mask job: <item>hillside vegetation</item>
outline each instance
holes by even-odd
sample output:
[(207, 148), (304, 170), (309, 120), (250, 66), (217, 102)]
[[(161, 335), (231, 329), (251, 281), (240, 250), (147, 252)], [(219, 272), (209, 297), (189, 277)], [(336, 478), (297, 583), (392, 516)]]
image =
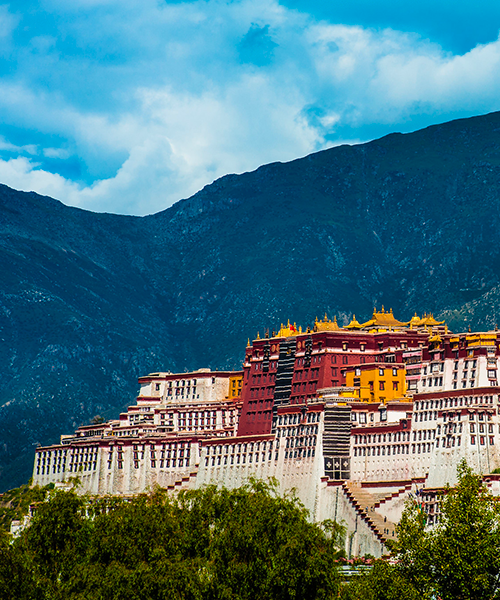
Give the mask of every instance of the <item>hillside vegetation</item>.
[(0, 187), (0, 491), (26, 482), (30, 476), (35, 445), (51, 443), (97, 414), (114, 418), (136, 395), (138, 376), (152, 371), (239, 367), (247, 338), (289, 319), (305, 326), (326, 312), (344, 324), (354, 312), (359, 320), (369, 319), (373, 306), (392, 307), (398, 319), (407, 320), (416, 312), (434, 312), (453, 328), (493, 328), (500, 319), (500, 208), (500, 112), (452, 122), (408, 134), (393, 134), (363, 145), (332, 148), (286, 164), (273, 163), (248, 174), (224, 176), (191, 197), (158, 214), (141, 218), (95, 213), (68, 207), (53, 199)]

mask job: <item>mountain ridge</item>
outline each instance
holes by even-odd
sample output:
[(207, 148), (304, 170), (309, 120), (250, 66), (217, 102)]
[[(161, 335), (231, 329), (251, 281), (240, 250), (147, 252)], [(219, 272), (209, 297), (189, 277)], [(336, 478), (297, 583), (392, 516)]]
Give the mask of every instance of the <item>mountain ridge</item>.
[(500, 228), (500, 112), (462, 119), (406, 134), (394, 134), (357, 146), (338, 146), (285, 163), (275, 162), (244, 174), (223, 176), (194, 195), (156, 214), (142, 217), (95, 213), (67, 206), (54, 199), (0, 187), (0, 370), (0, 490), (27, 481), (35, 443), (48, 444), (98, 413), (114, 418), (135, 397), (137, 377), (151, 371), (238, 367), (247, 338), (289, 319), (306, 326), (325, 312), (346, 324), (353, 314), (368, 319), (374, 306), (391, 306), (402, 321), (419, 312), (434, 312), (456, 329), (494, 327), (500, 316), (500, 251), (496, 242)]

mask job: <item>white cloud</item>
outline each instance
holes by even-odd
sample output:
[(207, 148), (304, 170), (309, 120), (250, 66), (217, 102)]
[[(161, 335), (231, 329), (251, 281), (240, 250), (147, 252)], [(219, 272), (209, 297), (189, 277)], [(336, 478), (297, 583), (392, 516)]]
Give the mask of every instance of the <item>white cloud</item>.
[[(32, 21), (33, 34), (19, 51), (17, 71), (0, 77), (0, 111), (3, 123), (26, 133), (21, 142), (4, 132), (0, 142), (0, 152), (18, 152), (20, 158), (0, 161), (0, 181), (19, 189), (28, 189), (51, 195), (67, 203), (94, 210), (142, 214), (160, 210), (189, 195), (224, 173), (251, 170), (266, 162), (287, 160), (347, 140), (365, 140), (364, 127), (378, 122), (401, 129), (401, 124), (418, 110), (434, 114), (481, 112), (498, 109), (500, 73), (500, 42), (479, 46), (462, 56), (451, 55), (429, 41), (405, 32), (366, 29), (315, 21), (310, 15), (287, 9), (274, 0), (210, 0), (168, 5), (149, 0), (143, 2), (84, 0), (69, 2), (46, 0), (40, 4), (53, 18), (45, 31), (43, 19)], [(265, 67), (252, 64), (251, 49), (246, 49), (245, 64), (239, 64), (238, 45), (252, 27), (264, 28), (272, 41)], [(78, 182), (50, 172), (46, 159), (66, 160), (77, 155), (87, 171)], [(0, 6), (0, 33), (4, 17), (11, 31), (23, 15), (11, 16)], [(28, 144), (30, 130), (38, 135)]]
[(50, 173), (37, 168), (38, 164), (33, 162), (26, 158), (20, 157), (21, 158), (12, 159), (5, 161), (0, 159), (0, 180), (11, 187), (24, 191), (35, 191), (43, 195), (47, 195), (57, 199), (66, 199), (78, 186), (59, 175)]
[(10, 152), (23, 153), (27, 153), (31, 155), (35, 155), (38, 153), (38, 149), (36, 145), (21, 145), (21, 146), (13, 144), (7, 141), (4, 137), (0, 136), (0, 150), (4, 150)]

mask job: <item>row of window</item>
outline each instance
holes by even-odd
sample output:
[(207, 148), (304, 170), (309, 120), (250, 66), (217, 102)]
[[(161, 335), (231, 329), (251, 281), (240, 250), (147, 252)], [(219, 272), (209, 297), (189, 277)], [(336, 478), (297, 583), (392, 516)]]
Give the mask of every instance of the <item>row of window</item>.
[(405, 432), (397, 431), (399, 432), (387, 433), (383, 434), (355, 435), (354, 438), (354, 444), (358, 445), (359, 444), (381, 443), (401, 441), (410, 441), (410, 432)]
[[(175, 387), (181, 387), (179, 386), (186, 387), (184, 386), (196, 388), (197, 383), (197, 379), (190, 380), (186, 380), (182, 379), (184, 380), (176, 380), (175, 383)], [(173, 387), (173, 383), (174, 382), (170, 381), (168, 383), (168, 387), (171, 388)], [(213, 378), (213, 383), (215, 383), (215, 378)], [(155, 384), (158, 386), (161, 384)], [(159, 388), (160, 387), (155, 388), (158, 390)]]
[(317, 368), (313, 368), (309, 370), (310, 369), (299, 370), (295, 371), (295, 380), (310, 379), (317, 379), (319, 376), (319, 369)]
[[(186, 391), (186, 393), (184, 393), (184, 388), (182, 388), (182, 392), (180, 389), (176, 389), (176, 396), (180, 396), (183, 400), (185, 398), (188, 399), (190, 395), (192, 400), (199, 399), (200, 395), (196, 393), (196, 390), (193, 390), (192, 395), (190, 392), (189, 387)], [(167, 396), (171, 397), (174, 395), (172, 389), (168, 389)]]
[(283, 427), (277, 430), (277, 438), (284, 437), (302, 435), (310, 435), (318, 433), (318, 425), (300, 425), (299, 427), (285, 428)]
[(316, 388), (318, 383), (317, 381), (309, 381), (311, 382), (294, 383), (292, 386), (292, 393), (295, 394), (299, 394), (302, 392), (310, 391), (309, 392), (315, 391)]
[(311, 447), (316, 445), (316, 437), (298, 437), (294, 438), (286, 438), (286, 448), (301, 447), (307, 447), (311, 446)]
[(433, 386), (438, 387), (443, 385), (443, 377), (433, 377), (435, 378), (429, 377), (431, 378), (425, 379), (425, 378), (421, 380), (422, 386), (424, 387), (426, 386), (431, 387)]
[(261, 411), (255, 412), (257, 411), (249, 412), (247, 413), (248, 417), (248, 420), (253, 422), (263, 420), (270, 420), (271, 418), (271, 412), (270, 410), (268, 411)]
[[(263, 451), (261, 452), (257, 452), (246, 454), (228, 454), (213, 456), (206, 455), (205, 460), (205, 466), (214, 466), (240, 464), (249, 464), (262, 462), (266, 461), (266, 453), (268, 461), (272, 461), (272, 451), (267, 452)], [(278, 451), (275, 454), (275, 460), (278, 460)]]
[(405, 454), (409, 454), (409, 444), (399, 444), (401, 445), (375, 446), (362, 447), (356, 448), (355, 446), (353, 453), (354, 457), (369, 456), (385, 456)]
[[(286, 425), (297, 424), (301, 422), (301, 415), (298, 413), (292, 413), (290, 414), (279, 415), (278, 420), (278, 425)], [(306, 413), (304, 422), (309, 423), (315, 423), (319, 422), (321, 413), (317, 412), (309, 412), (311, 413)]]
[(258, 375), (253, 374), (252, 379), (252, 385), (260, 385), (262, 381), (262, 383), (274, 383), (276, 379), (276, 374), (271, 373), (267, 374), (265, 373), (262, 375), (258, 374)]
[(284, 456), (285, 460), (295, 458), (307, 458), (315, 456), (315, 447), (310, 447), (308, 448), (299, 448), (294, 450), (286, 451)]
[(250, 390), (250, 398), (259, 398), (257, 397), (263, 398), (264, 396), (268, 397), (272, 397), (274, 394), (274, 387), (270, 387), (252, 388)]
[[(255, 371), (262, 371), (263, 369), (263, 363), (259, 361), (260, 362), (252, 362), (252, 369)], [(277, 370), (278, 362), (276, 361), (270, 361), (269, 364), (269, 369), (274, 371)]]
[(268, 442), (264, 441), (260, 442), (251, 442), (236, 444), (212, 445), (205, 446), (207, 455), (246, 453), (247, 451), (251, 452), (260, 450), (265, 451), (267, 447), (270, 451), (273, 446), (273, 439)]
[(414, 411), (425, 410), (434, 408), (439, 409), (451, 407), (466, 406), (481, 404), (493, 404), (493, 395), (486, 395), (484, 396), (470, 396), (455, 398), (451, 398), (422, 401), (414, 401)]

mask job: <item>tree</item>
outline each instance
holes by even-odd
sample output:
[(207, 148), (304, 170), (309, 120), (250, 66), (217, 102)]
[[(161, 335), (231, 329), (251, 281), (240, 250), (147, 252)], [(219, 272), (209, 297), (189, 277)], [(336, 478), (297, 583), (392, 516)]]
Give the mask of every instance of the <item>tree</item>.
[(65, 589), (72, 577), (74, 570), (84, 558), (86, 546), (91, 527), (91, 523), (86, 515), (85, 500), (73, 492), (58, 491), (53, 494), (48, 501), (38, 506), (31, 524), (22, 534), (18, 542), (13, 545), (22, 552), (24, 557), (24, 563), (29, 569), (38, 589), (44, 590), (44, 597), (53, 599), (66, 598)]
[(376, 560), (373, 564), (372, 569), (366, 574), (356, 577), (344, 587), (342, 596), (343, 600), (421, 600), (428, 597), (421, 594), (404, 576), (398, 566), (390, 563), (384, 560)]
[(500, 597), (500, 512), (498, 504), (484, 485), (480, 476), (474, 474), (463, 460), (458, 469), (458, 485), (452, 489), (447, 489), (442, 502), (442, 520), (432, 533), (433, 565), (433, 578), (436, 589), (443, 600), (483, 600)]
[[(248, 485), (232, 490), (210, 486), (198, 490), (182, 491), (174, 497), (160, 489), (131, 499), (107, 498), (91, 500), (77, 496), (74, 492), (57, 492), (38, 508), (31, 524), (14, 543), (0, 543), (0, 599), (25, 600), (163, 600), (167, 598), (187, 600), (308, 600), (337, 598), (340, 584), (335, 566), (342, 530), (334, 523), (314, 524), (309, 522), (307, 512), (294, 495), (278, 495), (277, 484), (252, 480)], [(9, 576), (15, 591), (9, 591)]]
[(458, 467), (458, 483), (454, 488), (446, 487), (441, 499), (440, 522), (432, 528), (427, 527), (425, 515), (414, 502), (408, 503), (398, 527), (398, 539), (391, 546), (394, 564), (376, 563), (371, 573), (353, 582), (346, 591), (346, 598), (357, 598), (365, 600), (390, 600), (394, 598), (411, 598), (451, 600), (488, 600), (500, 598), (500, 507), (484, 485), (481, 476), (476, 476), (463, 460)]

